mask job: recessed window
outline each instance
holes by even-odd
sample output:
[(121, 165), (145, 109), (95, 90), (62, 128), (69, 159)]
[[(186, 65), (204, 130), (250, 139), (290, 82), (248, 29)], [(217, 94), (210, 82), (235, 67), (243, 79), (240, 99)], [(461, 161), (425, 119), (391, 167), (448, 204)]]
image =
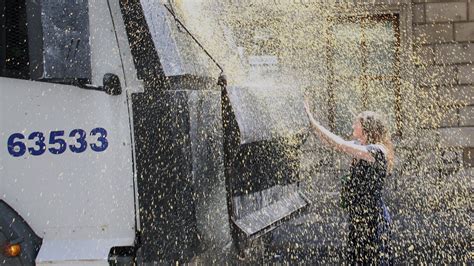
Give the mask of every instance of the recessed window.
[(331, 35), (328, 42), (328, 56), (329, 84), (328, 88), (329, 102), (329, 121), (333, 130), (340, 134), (347, 134), (352, 132), (351, 127), (355, 115), (365, 110), (377, 111), (386, 116), (392, 133), (400, 134), (400, 92), (399, 49), (400, 45), (399, 34), (399, 20), (397, 15), (378, 15), (376, 16), (338, 18), (329, 30)]
[(30, 75), (29, 65), (27, 24), (26, 9), (25, 1), (9, 0), (0, 0), (0, 76), (7, 77), (24, 79), (28, 79)]

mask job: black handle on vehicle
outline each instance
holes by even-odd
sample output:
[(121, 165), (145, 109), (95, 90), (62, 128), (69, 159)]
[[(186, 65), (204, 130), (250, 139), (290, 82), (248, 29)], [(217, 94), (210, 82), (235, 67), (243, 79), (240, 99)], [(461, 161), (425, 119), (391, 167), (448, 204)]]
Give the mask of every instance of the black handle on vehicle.
[(96, 86), (89, 84), (75, 84), (78, 86), (85, 89), (103, 91), (108, 94), (113, 96), (122, 94), (122, 89), (119, 77), (115, 74), (110, 73), (106, 73), (103, 78), (103, 86)]
[(103, 89), (107, 94), (112, 95), (120, 95), (122, 92), (122, 90), (119, 77), (117, 75), (110, 73), (106, 73), (103, 78)]

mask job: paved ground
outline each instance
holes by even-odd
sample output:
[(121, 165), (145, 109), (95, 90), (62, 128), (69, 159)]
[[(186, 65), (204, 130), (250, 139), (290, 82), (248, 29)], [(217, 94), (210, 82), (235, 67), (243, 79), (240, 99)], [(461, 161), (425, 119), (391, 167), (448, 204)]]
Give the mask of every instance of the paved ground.
[[(417, 262), (440, 263), (473, 263), (473, 250), (472, 246), (474, 225), (472, 221), (472, 187), (468, 184), (471, 177), (467, 176), (460, 176), (458, 181), (448, 180), (450, 185), (444, 185), (440, 182), (442, 189), (414, 189), (411, 194), (407, 188), (399, 184), (395, 186), (389, 183), (386, 195), (386, 202), (390, 209), (393, 221), (392, 230), (392, 245), (395, 263)], [(322, 180), (314, 177), (310, 183), (302, 184), (302, 188), (313, 202), (309, 210), (290, 222), (286, 223), (275, 230), (268, 238), (266, 259), (271, 261), (313, 263), (334, 263), (338, 264), (344, 261), (345, 240), (347, 236), (346, 214), (338, 205), (339, 195), (336, 188), (336, 192), (327, 192), (313, 188)], [(426, 188), (432, 185), (426, 184), (420, 184)], [(331, 184), (327, 185), (329, 181), (325, 183), (329, 189)], [(419, 185), (413, 183), (409, 187)], [(403, 181), (407, 186), (407, 181)]]
[[(472, 171), (458, 173), (452, 176), (438, 177), (433, 180), (417, 177), (394, 177), (386, 183), (385, 201), (390, 210), (393, 222), (392, 227), (392, 243), (394, 262), (398, 264), (412, 263), (457, 264), (474, 264), (473, 236), (474, 224), (472, 218), (473, 211), (472, 204)], [(261, 241), (257, 241), (255, 252), (243, 262), (255, 263), (282, 262), (313, 264), (340, 264), (344, 262), (344, 251), (347, 234), (346, 214), (339, 206), (338, 182), (333, 173), (320, 176), (313, 174), (311, 178), (301, 184), (302, 189), (313, 203), (308, 210), (289, 222), (283, 224)], [(240, 264), (240, 260), (230, 260)]]
[[(393, 236), (394, 260), (399, 263), (408, 262), (452, 263), (457, 262), (472, 262), (472, 257), (468, 257), (471, 251), (472, 231), (468, 228), (458, 224), (460, 218), (440, 213), (436, 213), (430, 216), (408, 215), (394, 217)], [(308, 213), (303, 215), (297, 219), (280, 227), (273, 232), (268, 247), (268, 260), (277, 261), (311, 263), (340, 263), (344, 261), (343, 253), (347, 231), (344, 214), (338, 211), (330, 212), (313, 209)], [(338, 207), (327, 204), (331, 207)]]
[[(338, 205), (338, 194), (333, 193), (325, 195), (313, 195), (313, 200), (318, 199), (310, 208), (291, 221), (285, 223), (263, 238), (255, 241), (245, 258), (238, 257), (229, 245), (226, 256), (211, 259), (214, 264), (232, 264), (230, 265), (281, 263), (324, 264), (333, 264), (338, 265), (345, 262), (344, 257), (345, 240), (347, 236), (347, 227), (345, 214)], [(393, 240), (394, 260), (395, 264), (415, 263), (452, 264), (473, 264), (472, 233), (472, 209), (462, 209), (443, 211), (435, 211), (428, 215), (408, 210), (396, 213), (391, 205), (393, 222)], [(207, 261), (205, 259), (196, 263)]]
[[(399, 264), (411, 263), (454, 264), (474, 264), (473, 257), (474, 251), (472, 246), (474, 230), (472, 200), (472, 181), (473, 171), (460, 172), (456, 175), (439, 176), (431, 179), (426, 176), (395, 176), (386, 183), (385, 201), (390, 210), (393, 222), (392, 231), (392, 246), (394, 253), (394, 263)], [(340, 264), (344, 262), (344, 251), (347, 234), (347, 227), (345, 213), (338, 205), (339, 199), (337, 173), (322, 174), (315, 169), (305, 174), (311, 177), (301, 183), (301, 188), (312, 202), (311, 207), (296, 218), (282, 225), (260, 240), (254, 242), (253, 248), (245, 258), (238, 258), (230, 246), (227, 256), (220, 257), (215, 263), (236, 264), (258, 264), (275, 262), (313, 264)]]

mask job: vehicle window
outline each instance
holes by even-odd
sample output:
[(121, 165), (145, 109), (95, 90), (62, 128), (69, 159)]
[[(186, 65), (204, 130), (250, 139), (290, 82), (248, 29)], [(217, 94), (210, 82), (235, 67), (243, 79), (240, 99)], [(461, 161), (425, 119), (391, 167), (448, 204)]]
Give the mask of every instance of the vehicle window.
[(91, 72), (89, 34), (88, 1), (32, 1), (0, 0), (0, 76), (13, 78), (45, 81), (68, 84), (89, 83), (91, 79)]
[(7, 0), (0, 0), (0, 76), (23, 79), (29, 79), (30, 75), (29, 64), (27, 28), (26, 6), (25, 1)]

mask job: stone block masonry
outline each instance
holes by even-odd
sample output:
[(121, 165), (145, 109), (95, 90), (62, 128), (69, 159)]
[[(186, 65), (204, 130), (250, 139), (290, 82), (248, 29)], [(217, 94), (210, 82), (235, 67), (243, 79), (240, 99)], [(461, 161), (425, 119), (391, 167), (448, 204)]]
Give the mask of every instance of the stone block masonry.
[(455, 41), (461, 42), (465, 42), (474, 41), (474, 22), (458, 22), (460, 23), (455, 23), (455, 28), (454, 26), (455, 32)]
[(414, 26), (414, 31), (415, 37), (419, 43), (424, 44), (443, 43), (448, 42), (452, 42), (454, 38), (453, 31), (453, 24), (423, 24)]
[(474, 21), (474, 3), (472, 0), (468, 2), (469, 8), (469, 19), (470, 21)]
[(459, 84), (473, 84), (474, 82), (474, 64), (467, 64), (469, 65), (465, 65), (459, 66), (458, 76)]
[(436, 64), (470, 64), (474, 63), (474, 43), (455, 43), (451, 44), (443, 44), (435, 46), (434, 60)]
[(441, 118), (439, 131), (442, 137), (444, 144), (461, 148), (464, 152), (463, 161), (465, 167), (474, 167), (473, 160), (471, 155), (474, 150), (474, 0), (412, 0), (412, 14), (414, 49), (417, 67), (415, 77), (418, 86), (436, 89), (438, 93), (431, 94), (440, 96), (435, 99), (439, 106), (444, 106), (444, 111)]
[(426, 22), (440, 22), (461, 21), (467, 21), (467, 2), (449, 2), (447, 3), (426, 3)]
[(423, 23), (426, 21), (425, 18), (425, 5), (423, 4), (415, 4), (413, 7), (413, 22), (416, 23)]
[(460, 109), (460, 115), (461, 119), (460, 120), (460, 124), (463, 126), (474, 126), (474, 106), (467, 106)]

